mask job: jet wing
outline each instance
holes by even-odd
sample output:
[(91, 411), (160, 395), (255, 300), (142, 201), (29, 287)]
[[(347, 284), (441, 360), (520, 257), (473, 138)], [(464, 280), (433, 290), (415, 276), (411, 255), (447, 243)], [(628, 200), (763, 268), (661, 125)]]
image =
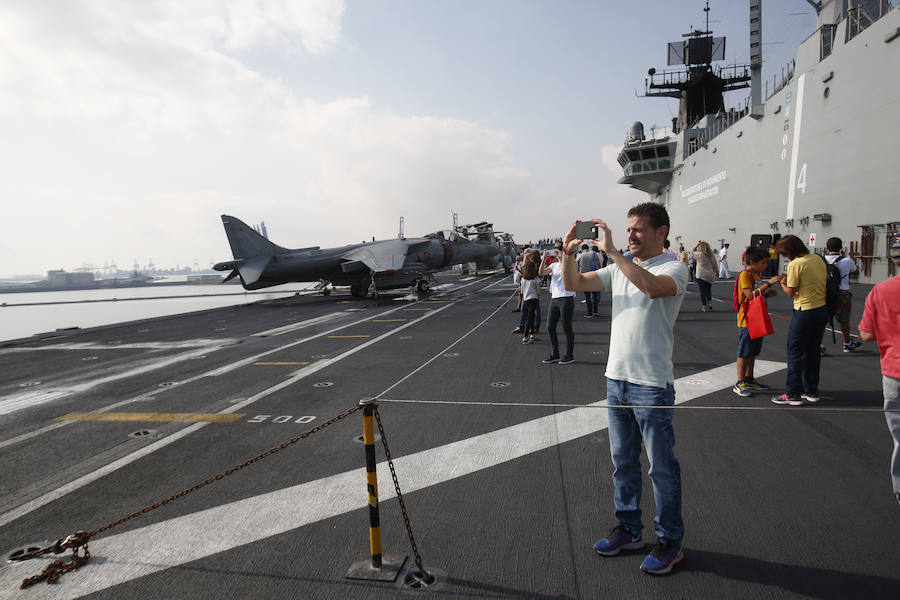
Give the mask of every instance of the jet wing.
[(362, 263), (373, 272), (381, 272), (400, 269), (404, 266), (409, 246), (405, 240), (388, 240), (366, 244), (341, 255), (341, 259), (350, 263)]

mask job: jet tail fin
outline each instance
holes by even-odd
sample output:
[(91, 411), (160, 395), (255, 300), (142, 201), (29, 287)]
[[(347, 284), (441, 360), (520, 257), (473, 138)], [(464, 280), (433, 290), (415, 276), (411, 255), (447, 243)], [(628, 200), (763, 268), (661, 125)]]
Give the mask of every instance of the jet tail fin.
[(269, 256), (286, 252), (287, 250), (271, 242), (239, 219), (223, 214), (221, 217), (232, 252), (235, 259), (251, 258), (259, 256)]

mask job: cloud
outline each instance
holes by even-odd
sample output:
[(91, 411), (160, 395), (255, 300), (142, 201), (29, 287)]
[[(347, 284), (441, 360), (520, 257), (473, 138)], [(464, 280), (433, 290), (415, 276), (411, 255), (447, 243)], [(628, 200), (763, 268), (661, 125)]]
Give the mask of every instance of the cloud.
[(618, 176), (622, 176), (622, 168), (617, 159), (619, 153), (622, 149), (622, 145), (607, 144), (601, 148), (601, 161), (608, 171)]
[(153, 2), (127, 3), (69, 2), (45, 8), (39, 3), (8, 4), (0, 9), (0, 85), (17, 93), (0, 95), (0, 125), (12, 134), (0, 141), (0, 161), (13, 167), (0, 184), (3, 197), (18, 199), (5, 216), (15, 226), (3, 238), (6, 271), (37, 272), (50, 268), (81, 266), (81, 261), (170, 264), (228, 258), (228, 247), (217, 215), (228, 213), (252, 223), (266, 220), (272, 239), (283, 246), (336, 245), (392, 235), (404, 215), (408, 235), (418, 235), (451, 225), (451, 210), (460, 213), (462, 221), (490, 219), (509, 230), (531, 212), (508, 207), (540, 205), (540, 191), (529, 172), (516, 165), (508, 133), (466, 121), (438, 116), (399, 116), (365, 95), (316, 101), (242, 62), (236, 50), (270, 45), (313, 53), (327, 52), (339, 43), (343, 2), (240, 1), (199, 3)]
[[(0, 95), (0, 161), (8, 168), (0, 183), (5, 218), (0, 243), (6, 273), (32, 272), (115, 261), (122, 268), (135, 262), (170, 266), (224, 260), (231, 256), (218, 215), (230, 214), (252, 224), (265, 220), (271, 239), (283, 247), (334, 246), (396, 235), (401, 215), (411, 237), (450, 227), (454, 211), (463, 223), (487, 220), (521, 240), (563, 235), (574, 218), (603, 217), (623, 231), (625, 210), (646, 196), (612, 183), (601, 173), (592, 188), (561, 190), (518, 164), (509, 132), (442, 115), (398, 115), (365, 90), (351, 96), (321, 99), (253, 67), (242, 56), (303, 52), (316, 59), (340, 46), (344, 3), (259, 0), (110, 3), (74, 0), (51, 5), (29, 2), (0, 5), (0, 85), (17, 93)], [(602, 149), (603, 165), (618, 176), (614, 144)]]

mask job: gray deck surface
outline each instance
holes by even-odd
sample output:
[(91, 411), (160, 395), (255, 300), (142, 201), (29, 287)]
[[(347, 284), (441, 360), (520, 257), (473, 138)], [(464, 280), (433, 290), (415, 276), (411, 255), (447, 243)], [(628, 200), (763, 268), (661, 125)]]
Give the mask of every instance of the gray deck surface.
[[(649, 577), (638, 570), (644, 550), (604, 559), (590, 547), (613, 523), (611, 464), (603, 409), (382, 403), (380, 409), (422, 558), (439, 577), (436, 586), (420, 592), (401, 585), (344, 579), (350, 565), (368, 556), (368, 536), (361, 412), (216, 483), (94, 538), (89, 564), (57, 583), (18, 591), (20, 579), (40, 572), (48, 559), (9, 564), (4, 558), (18, 548), (99, 527), (245, 460), (401, 382), (385, 396), (396, 399), (581, 404), (604, 400), (610, 295), (603, 294), (600, 319), (586, 319), (577, 298), (575, 365), (540, 365), (549, 350), (544, 323), (537, 344), (524, 347), (510, 331), (519, 318), (504, 305), (513, 290), (510, 278), (483, 276), (475, 279), (441, 278), (447, 286), (422, 302), (399, 296), (349, 302), (347, 297), (299, 297), (82, 331), (42, 340), (19, 341), (0, 349), (0, 436), (0, 598), (382, 598), (418, 596), (449, 598), (899, 598), (900, 590), (900, 509), (889, 488), (890, 437), (882, 413), (773, 407), (767, 393), (744, 399), (733, 394), (736, 329), (731, 303), (732, 281), (714, 285), (715, 310), (701, 313), (695, 284), (691, 284), (675, 329), (675, 375), (680, 385), (704, 390), (680, 406), (760, 407), (768, 410), (680, 410), (676, 414), (677, 453), (683, 470), (686, 559), (667, 577)], [(845, 355), (825, 336), (830, 355), (823, 358), (820, 408), (881, 408), (879, 355), (873, 343)], [(218, 413), (236, 408), (243, 416), (231, 423), (56, 421), (72, 412)], [(760, 378), (777, 390), (783, 383), (789, 302), (781, 295), (770, 303), (777, 332), (765, 340), (761, 358), (770, 373)], [(388, 470), (379, 465), (383, 552), (411, 554)], [(644, 475), (645, 542), (654, 542), (652, 487)], [(318, 317), (325, 319), (279, 335), (252, 335)], [(859, 320), (868, 286), (855, 286), (853, 329)], [(149, 436), (128, 437), (137, 430), (153, 430)]]

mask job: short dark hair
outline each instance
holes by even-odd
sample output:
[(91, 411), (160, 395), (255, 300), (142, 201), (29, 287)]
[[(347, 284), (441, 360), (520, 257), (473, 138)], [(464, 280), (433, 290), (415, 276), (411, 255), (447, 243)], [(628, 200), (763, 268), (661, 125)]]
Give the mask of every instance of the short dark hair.
[(586, 250), (588, 249), (588, 245), (586, 244), (582, 244), (581, 247), (582, 250)]
[(780, 238), (776, 245), (776, 251), (787, 256), (791, 259), (808, 254), (810, 254), (805, 244), (796, 236), (791, 234)]
[(745, 258), (746, 262), (749, 266), (750, 263), (759, 261), (764, 259), (768, 260), (769, 256), (768, 251), (758, 246), (751, 246), (746, 249)]
[(652, 202), (646, 202), (633, 207), (627, 212), (627, 217), (647, 217), (651, 228), (656, 229), (664, 225), (668, 228), (670, 225), (669, 215), (663, 205)]
[(831, 237), (826, 241), (826, 245), (827, 251), (832, 252), (840, 252), (843, 246), (841, 238), (836, 237)]

